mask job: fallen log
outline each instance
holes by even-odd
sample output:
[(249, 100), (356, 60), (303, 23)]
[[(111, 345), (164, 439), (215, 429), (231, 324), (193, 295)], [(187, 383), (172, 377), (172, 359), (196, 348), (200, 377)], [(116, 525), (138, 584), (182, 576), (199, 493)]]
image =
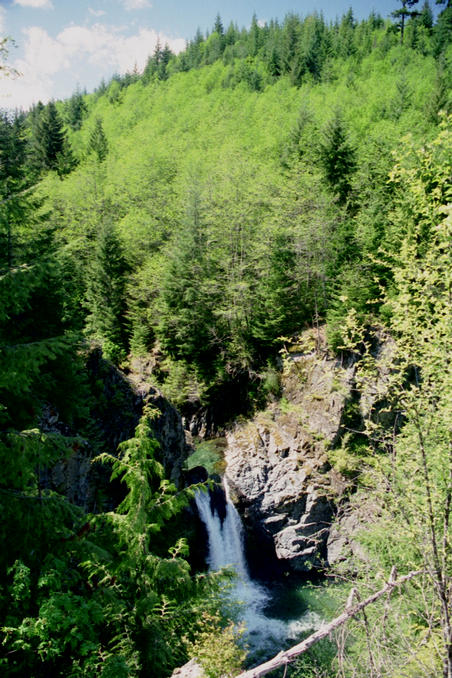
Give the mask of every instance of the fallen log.
[(296, 659), (300, 655), (306, 651), (317, 642), (331, 634), (331, 632), (361, 612), (365, 607), (374, 602), (383, 596), (391, 593), (393, 589), (400, 586), (414, 577), (424, 572), (424, 570), (413, 571), (401, 577), (397, 581), (395, 568), (393, 568), (389, 579), (383, 588), (374, 593), (364, 600), (352, 606), (352, 601), (357, 589), (352, 589), (350, 594), (344, 612), (327, 624), (323, 624), (318, 630), (299, 643), (286, 650), (279, 653), (274, 657), (266, 662), (240, 674), (235, 678), (259, 678), (280, 667), (285, 666)]

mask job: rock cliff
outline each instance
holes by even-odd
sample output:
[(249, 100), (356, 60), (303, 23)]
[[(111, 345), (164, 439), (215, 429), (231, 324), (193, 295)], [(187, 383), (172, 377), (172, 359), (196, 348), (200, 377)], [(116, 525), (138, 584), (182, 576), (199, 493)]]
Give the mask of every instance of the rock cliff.
[(93, 457), (103, 450), (115, 454), (119, 443), (133, 436), (145, 404), (149, 404), (159, 412), (153, 423), (154, 433), (160, 444), (159, 456), (168, 476), (177, 485), (181, 484), (182, 467), (189, 451), (179, 413), (149, 382), (149, 375), (144, 361), (136, 360), (126, 374), (104, 359), (99, 349), (95, 349), (88, 357), (87, 368), (92, 395), (91, 420), (92, 435), (85, 439), (79, 435), (76, 427), (70, 428), (61, 420), (56, 406), (44, 406), (40, 424), (42, 430), (47, 433), (57, 432), (74, 439), (71, 453), (50, 469), (43, 469), (41, 481), (44, 486), (53, 488), (64, 494), (72, 502), (89, 511), (98, 511), (100, 495), (104, 506), (117, 503), (118, 498), (113, 489), (113, 495), (106, 498), (105, 493), (110, 494), (111, 487), (109, 483), (110, 469), (104, 466), (91, 463)]
[(248, 528), (272, 541), (277, 558), (292, 569), (303, 572), (324, 565), (327, 559), (326, 547), (336, 503), (345, 487), (344, 479), (328, 465), (327, 450), (339, 439), (345, 406), (351, 396), (354, 374), (353, 358), (344, 364), (328, 352), (322, 330), (309, 330), (302, 335), (299, 342), (290, 346), (283, 357), (282, 397), (250, 421), (238, 425), (227, 435), (228, 443), (226, 451), (227, 479), (234, 492)]

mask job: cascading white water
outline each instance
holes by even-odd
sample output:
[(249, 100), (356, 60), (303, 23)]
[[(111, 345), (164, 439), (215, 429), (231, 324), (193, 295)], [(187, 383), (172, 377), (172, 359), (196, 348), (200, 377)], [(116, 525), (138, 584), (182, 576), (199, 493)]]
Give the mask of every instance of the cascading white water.
[(210, 569), (217, 570), (229, 566), (233, 566), (239, 577), (243, 579), (249, 579), (243, 547), (243, 529), (240, 517), (229, 496), (229, 489), (226, 481), (224, 481), (224, 487), (226, 502), (226, 515), (222, 523), (217, 511), (212, 513), (209, 492), (199, 492), (196, 496), (196, 502), (199, 514), (207, 529), (209, 544), (208, 562)]
[(254, 649), (274, 644), (278, 645), (286, 639), (294, 639), (302, 632), (319, 626), (320, 618), (315, 613), (309, 612), (300, 619), (292, 622), (285, 622), (275, 618), (266, 617), (264, 609), (270, 598), (270, 593), (261, 585), (249, 577), (244, 549), (242, 520), (230, 497), (226, 478), (223, 482), (226, 502), (226, 513), (223, 523), (215, 509), (212, 513), (209, 493), (200, 491), (196, 496), (196, 503), (199, 515), (206, 527), (208, 535), (208, 553), (207, 562), (211, 570), (218, 570), (225, 567), (235, 568), (237, 580), (229, 596), (241, 603), (241, 617), (246, 627), (248, 644)]

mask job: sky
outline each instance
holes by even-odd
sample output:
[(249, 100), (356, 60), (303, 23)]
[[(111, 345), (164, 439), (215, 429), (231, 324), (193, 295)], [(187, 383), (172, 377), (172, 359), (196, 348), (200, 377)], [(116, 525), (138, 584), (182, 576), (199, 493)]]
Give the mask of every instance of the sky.
[(282, 19), (291, 10), (304, 16), (315, 10), (322, 11), (327, 20), (340, 16), (352, 6), (356, 19), (366, 18), (373, 8), (385, 17), (400, 4), (398, 0), (327, 0), (45, 0), (0, 0), (0, 36), (10, 36), (16, 45), (9, 44), (8, 65), (16, 69), (18, 76), (0, 79), (0, 109), (28, 108), (39, 100), (43, 102), (69, 97), (77, 89), (91, 91), (104, 79), (108, 81), (114, 73), (123, 74), (134, 69), (135, 65), (142, 70), (149, 55), (153, 52), (158, 39), (163, 46), (166, 42), (175, 53), (184, 49), (187, 40), (192, 39), (198, 27), (204, 32), (211, 29), (218, 12), (225, 26), (232, 20), (240, 27), (249, 26), (254, 12), (262, 23), (273, 18)]

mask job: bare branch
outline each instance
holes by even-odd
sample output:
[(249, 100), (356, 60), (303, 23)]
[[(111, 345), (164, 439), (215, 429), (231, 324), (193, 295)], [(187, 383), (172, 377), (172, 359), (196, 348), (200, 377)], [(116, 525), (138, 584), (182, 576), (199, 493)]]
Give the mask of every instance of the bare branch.
[(424, 570), (413, 571), (397, 580), (395, 580), (391, 577), (384, 587), (364, 600), (350, 607), (351, 593), (344, 612), (327, 624), (322, 625), (320, 629), (309, 636), (301, 642), (285, 651), (283, 651), (268, 661), (254, 668), (240, 674), (237, 678), (259, 678), (265, 675), (271, 671), (293, 661), (300, 655), (305, 652), (316, 643), (331, 634), (332, 631), (339, 627), (362, 611), (366, 606), (376, 601), (383, 596), (418, 575), (424, 573)]

